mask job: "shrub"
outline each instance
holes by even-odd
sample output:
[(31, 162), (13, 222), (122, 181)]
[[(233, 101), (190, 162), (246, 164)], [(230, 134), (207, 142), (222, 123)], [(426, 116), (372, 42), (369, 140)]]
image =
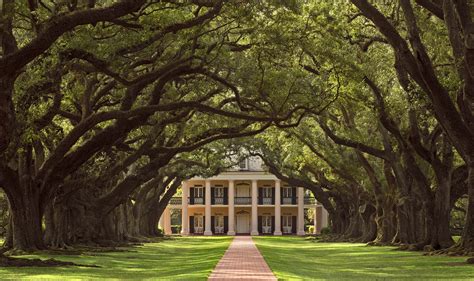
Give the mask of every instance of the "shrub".
[(314, 230), (315, 230), (314, 225), (312, 225), (308, 227), (308, 232), (311, 234), (315, 233)]
[(329, 227), (325, 227), (321, 229), (321, 233), (322, 235), (326, 235), (331, 233), (331, 229)]
[(9, 216), (8, 209), (8, 204), (7, 199), (4, 193), (0, 190), (0, 237), (4, 237), (6, 235), (6, 231), (8, 223)]
[(181, 232), (181, 225), (172, 225), (171, 230), (172, 228), (172, 233), (175, 234), (180, 234)]
[(161, 229), (157, 229), (157, 235), (159, 236), (163, 236), (164, 235), (164, 231)]

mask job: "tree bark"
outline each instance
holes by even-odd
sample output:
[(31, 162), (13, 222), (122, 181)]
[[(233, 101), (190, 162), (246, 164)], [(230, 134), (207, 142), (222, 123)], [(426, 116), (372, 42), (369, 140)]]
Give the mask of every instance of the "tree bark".
[(459, 245), (463, 248), (466, 253), (470, 253), (474, 252), (474, 164), (470, 164), (468, 167), (468, 208), (466, 216), (466, 222), (461, 239)]
[(14, 250), (31, 251), (42, 249), (44, 249), (41, 221), (42, 216), (40, 210), (40, 201), (37, 192), (30, 190), (30, 192), (25, 192), (25, 194), (18, 198), (9, 198), (12, 212), (12, 219), (13, 241), (12, 246)]

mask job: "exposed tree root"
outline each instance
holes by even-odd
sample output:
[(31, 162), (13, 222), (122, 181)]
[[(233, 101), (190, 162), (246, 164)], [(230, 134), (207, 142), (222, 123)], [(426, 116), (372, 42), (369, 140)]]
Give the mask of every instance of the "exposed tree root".
[(388, 242), (370, 241), (372, 242), (368, 242), (367, 245), (368, 246), (395, 246), (392, 243)]
[(467, 264), (474, 264), (474, 260), (473, 255), (474, 257), (474, 251), (466, 249), (460, 244), (459, 243), (449, 248), (433, 251), (425, 253), (424, 255), (428, 255), (433, 256), (437, 255), (458, 256), (472, 256), (466, 260)]
[(40, 259), (28, 259), (8, 257), (0, 254), (0, 267), (56, 267), (69, 266), (92, 267), (97, 268), (100, 266), (94, 265), (89, 265), (77, 264), (72, 262), (68, 262), (51, 259), (42, 260)]

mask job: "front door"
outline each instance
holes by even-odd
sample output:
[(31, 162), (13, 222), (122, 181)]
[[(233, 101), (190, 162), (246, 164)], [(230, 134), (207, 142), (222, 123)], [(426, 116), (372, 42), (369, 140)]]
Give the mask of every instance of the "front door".
[(242, 214), (237, 214), (236, 219), (236, 233), (239, 234), (246, 234), (250, 233), (250, 216), (248, 213), (244, 213)]

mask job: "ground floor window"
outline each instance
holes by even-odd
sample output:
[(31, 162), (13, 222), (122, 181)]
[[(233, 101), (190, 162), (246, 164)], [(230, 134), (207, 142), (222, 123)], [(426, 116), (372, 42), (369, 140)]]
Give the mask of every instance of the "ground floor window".
[(262, 216), (262, 230), (263, 234), (271, 234), (272, 224), (272, 217), (268, 215), (264, 215), (266, 216)]
[(283, 233), (287, 234), (291, 234), (292, 232), (292, 216), (290, 215), (285, 215), (283, 216), (282, 217), (282, 223)]
[(215, 233), (218, 234), (224, 234), (224, 216), (220, 215), (216, 216), (215, 217)]
[(194, 232), (197, 234), (202, 234), (204, 231), (204, 217), (201, 215), (196, 215), (194, 219)]

